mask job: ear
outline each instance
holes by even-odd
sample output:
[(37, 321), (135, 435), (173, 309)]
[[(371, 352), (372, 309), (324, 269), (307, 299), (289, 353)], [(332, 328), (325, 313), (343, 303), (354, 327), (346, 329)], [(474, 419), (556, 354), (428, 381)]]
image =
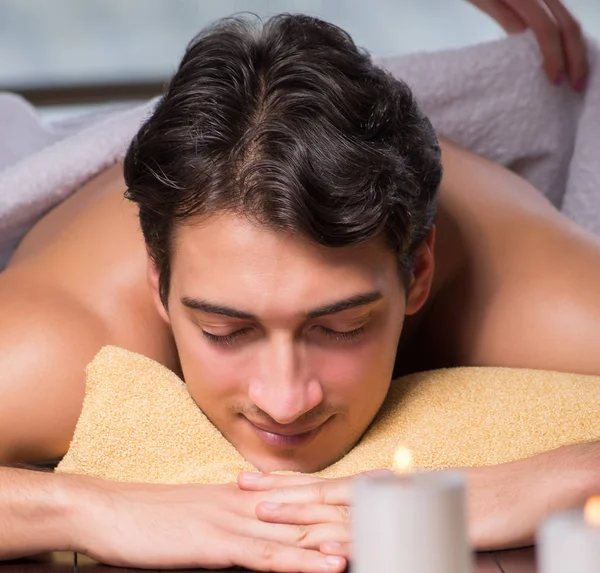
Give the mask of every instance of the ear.
[(406, 315), (411, 315), (420, 310), (425, 303), (430, 293), (434, 272), (434, 247), (436, 230), (434, 226), (418, 248), (415, 259), (406, 305)]
[(170, 318), (167, 311), (164, 306), (160, 297), (159, 290), (159, 273), (151, 257), (147, 254), (146, 266), (147, 272), (147, 281), (152, 295), (153, 301), (158, 312), (161, 317), (166, 323), (170, 324)]

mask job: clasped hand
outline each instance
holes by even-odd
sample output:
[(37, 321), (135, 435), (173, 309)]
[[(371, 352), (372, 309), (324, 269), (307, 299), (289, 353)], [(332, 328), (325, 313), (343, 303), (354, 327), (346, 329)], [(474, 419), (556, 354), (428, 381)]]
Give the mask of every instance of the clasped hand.
[[(69, 548), (108, 564), (149, 568), (221, 568), (237, 566), (258, 570), (305, 573), (320, 571), (338, 572), (344, 570), (351, 555), (351, 525), (350, 512), (353, 478), (325, 479), (307, 475), (286, 475), (241, 473), (236, 483), (221, 485), (181, 485), (127, 484), (82, 478), (93, 481), (82, 489), (84, 497), (75, 499), (68, 529), (73, 535)], [(536, 526), (547, 512), (572, 506), (582, 500), (572, 494), (576, 487), (559, 487), (566, 479), (562, 472), (548, 469), (557, 467), (557, 459), (564, 465), (566, 448), (527, 459), (488, 467), (463, 469), (467, 485), (469, 536), (472, 546), (477, 550), (523, 546), (531, 543)]]
[[(538, 523), (550, 511), (571, 506), (575, 502), (567, 492), (555, 487), (546, 473), (548, 462), (556, 453), (553, 452), (532, 458), (482, 468), (462, 468), (467, 488), (467, 512), (469, 528), (468, 534), (471, 545), (475, 550), (488, 550), (531, 545)], [(351, 556), (350, 510), (352, 491), (352, 478), (326, 479), (305, 475), (241, 474), (237, 482), (241, 489), (269, 494), (256, 507), (256, 517), (264, 522), (295, 527), (292, 531), (297, 545), (317, 549), (324, 554), (340, 556), (348, 560)], [(370, 474), (388, 472), (388, 470), (376, 470)]]

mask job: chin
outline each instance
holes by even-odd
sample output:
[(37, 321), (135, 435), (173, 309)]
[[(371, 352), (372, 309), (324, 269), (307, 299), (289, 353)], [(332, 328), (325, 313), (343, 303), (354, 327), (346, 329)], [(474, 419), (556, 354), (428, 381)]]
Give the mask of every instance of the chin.
[(322, 449), (317, 447), (311, 449), (313, 452), (299, 449), (280, 450), (277, 454), (262, 450), (263, 451), (240, 452), (246, 460), (256, 467), (256, 469), (263, 473), (280, 472), (288, 472), (310, 474), (321, 471), (334, 464), (346, 455), (352, 448), (353, 444), (351, 444), (344, 449), (330, 452), (329, 455), (324, 455)]
[(327, 460), (321, 461), (301, 459), (295, 456), (291, 452), (288, 457), (284, 458), (280, 456), (276, 457), (269, 456), (263, 457), (258, 462), (248, 459), (261, 473), (284, 472), (310, 474), (318, 472), (328, 467), (340, 459), (342, 456), (337, 457), (329, 461)]

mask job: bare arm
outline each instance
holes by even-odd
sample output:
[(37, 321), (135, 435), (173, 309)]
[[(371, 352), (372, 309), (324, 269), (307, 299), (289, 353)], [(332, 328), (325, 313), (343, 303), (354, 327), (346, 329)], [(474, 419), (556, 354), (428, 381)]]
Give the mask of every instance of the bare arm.
[(489, 467), (467, 469), (469, 492), (470, 534), (476, 548), (480, 550), (515, 548), (533, 544), (536, 529), (541, 521), (554, 512), (582, 506), (590, 496), (600, 494), (600, 442), (596, 442), (562, 447), (531, 458)]
[(70, 513), (67, 498), (64, 493), (64, 485), (70, 478), (56, 474), (3, 467), (0, 468), (0, 560), (8, 559), (57, 550), (73, 550), (70, 534), (71, 529), (69, 525)]
[[(444, 141), (444, 153), (447, 165), (445, 193), (448, 207), (461, 221), (473, 247), (472, 257), (479, 272), (479, 282), (464, 282), (461, 286), (471, 297), (461, 316), (461, 364), (517, 367), (600, 375), (600, 359), (597, 342), (600, 336), (600, 239), (580, 228), (557, 211), (527, 182), (503, 168)], [(472, 537), (480, 549), (516, 546), (531, 543), (537, 522), (550, 512), (583, 504), (587, 496), (600, 493), (600, 443), (591, 443), (564, 447), (527, 459), (492, 467), (469, 469)]]
[(334, 573), (345, 569), (345, 558), (326, 556), (318, 551), (319, 545), (333, 537), (327, 530), (261, 522), (256, 518), (255, 509), (265, 494), (241, 491), (236, 484), (222, 485), (158, 485), (117, 483), (83, 476), (72, 476), (0, 467), (0, 560), (59, 550), (75, 551), (111, 565), (147, 568), (222, 568), (237, 566), (257, 570), (306, 573), (330, 571)]
[[(104, 330), (98, 320), (75, 303), (74, 299), (54, 285), (41, 283), (26, 272), (16, 268), (6, 270), (0, 276), (0, 465), (58, 459), (66, 452), (81, 408), (85, 383), (85, 366), (103, 343)], [(82, 482), (79, 478), (0, 466), (0, 560), (55, 550), (72, 550), (71, 525), (72, 512), (67, 493), (69, 484)]]

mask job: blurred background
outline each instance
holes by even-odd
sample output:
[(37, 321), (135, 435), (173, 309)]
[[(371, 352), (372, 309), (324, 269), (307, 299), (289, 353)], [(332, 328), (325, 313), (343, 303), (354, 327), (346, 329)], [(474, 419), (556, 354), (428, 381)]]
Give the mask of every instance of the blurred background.
[[(219, 18), (237, 12), (251, 12), (263, 17), (282, 12), (302, 12), (321, 17), (346, 29), (358, 44), (377, 56), (461, 46), (500, 38), (505, 34), (496, 23), (463, 0), (0, 0), (0, 90), (18, 91), (42, 110), (47, 118), (86, 111), (100, 103), (142, 100), (158, 93), (179, 62), (187, 43), (201, 28)], [(600, 40), (600, 0), (563, 0), (579, 19), (588, 34)]]

